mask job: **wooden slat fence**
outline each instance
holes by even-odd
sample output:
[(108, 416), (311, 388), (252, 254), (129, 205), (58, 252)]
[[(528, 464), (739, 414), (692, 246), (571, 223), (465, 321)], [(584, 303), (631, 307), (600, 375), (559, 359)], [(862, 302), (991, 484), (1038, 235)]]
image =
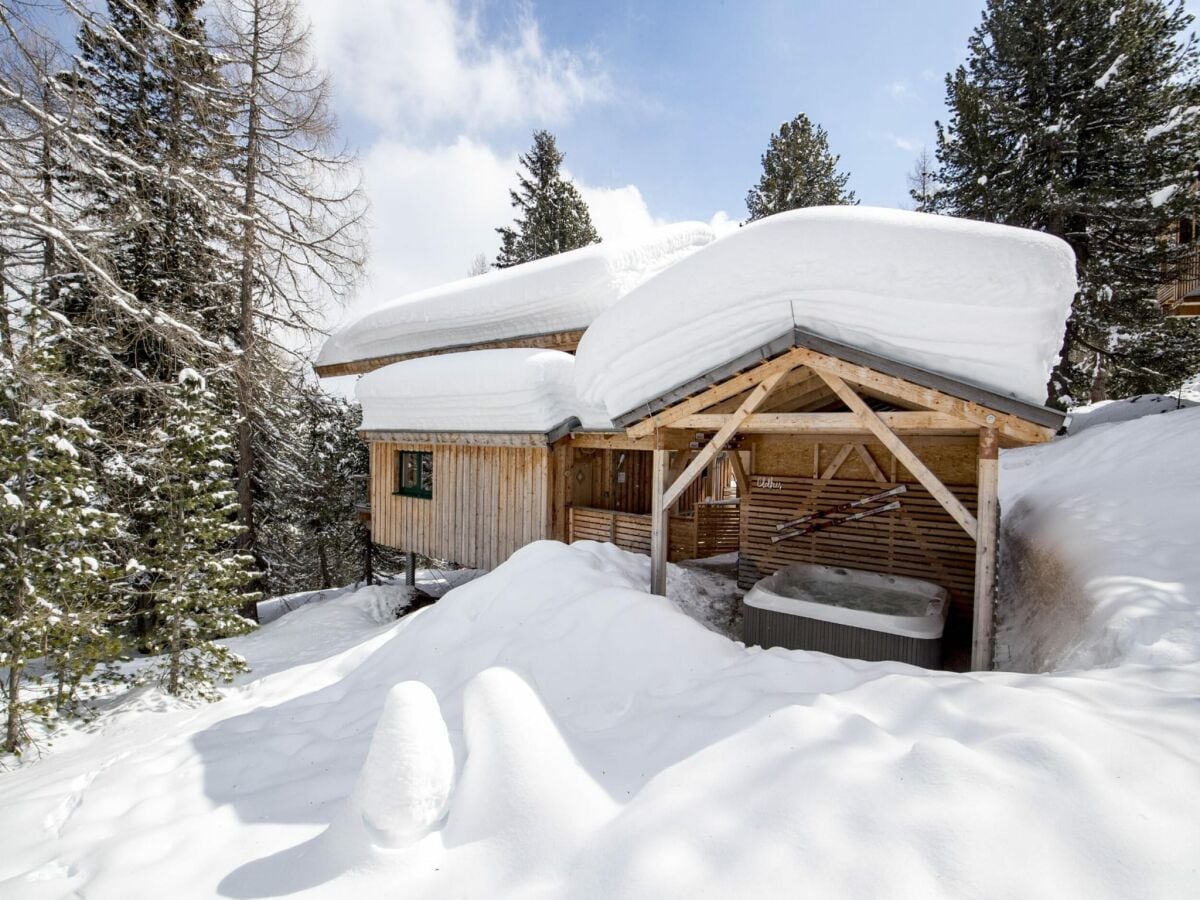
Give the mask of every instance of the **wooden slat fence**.
[[(917, 484), (906, 484), (907, 492), (900, 497), (901, 510), (773, 544), (770, 537), (777, 534), (776, 525), (795, 517), (840, 505), (899, 485), (894, 482), (835, 480), (823, 481), (805, 477), (755, 475), (750, 495), (742, 500), (739, 585), (746, 590), (758, 580), (788, 565), (801, 562), (846, 566), (865, 570), (920, 578), (947, 587), (955, 605), (968, 611), (973, 603), (975, 555), (974, 542), (926, 490)], [(972, 513), (976, 511), (975, 486), (947, 485)]]

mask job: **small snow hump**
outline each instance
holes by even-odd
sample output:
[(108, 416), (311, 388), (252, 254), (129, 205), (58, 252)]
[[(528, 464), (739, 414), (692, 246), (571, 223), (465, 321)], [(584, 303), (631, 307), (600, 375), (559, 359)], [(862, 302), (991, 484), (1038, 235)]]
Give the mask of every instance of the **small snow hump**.
[(429, 687), (422, 682), (408, 681), (396, 685), (389, 691), (354, 790), (352, 801), (376, 844), (394, 848), (408, 845), (427, 834), (445, 815), (453, 787), (455, 768), (453, 751), (437, 699)]

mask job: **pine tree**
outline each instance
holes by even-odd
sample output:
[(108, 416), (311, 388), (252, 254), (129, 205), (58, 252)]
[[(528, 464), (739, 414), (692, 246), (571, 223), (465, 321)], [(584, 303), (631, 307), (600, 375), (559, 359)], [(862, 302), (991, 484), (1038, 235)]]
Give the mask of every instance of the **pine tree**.
[(163, 656), (154, 670), (169, 694), (215, 697), (214, 685), (248, 669), (244, 660), (215, 639), (248, 631), (255, 624), (238, 614), (238, 609), (255, 597), (244, 589), (253, 576), (251, 557), (234, 549), (241, 527), (236, 523), (237, 499), (229, 476), (232, 435), (220, 425), (215, 398), (197, 371), (183, 369), (164, 423), (152, 435), (155, 476), (148, 484), (141, 511), (148, 524), (144, 557), (138, 562), (153, 600), (154, 629), (150, 648)]
[(17, 753), (24, 739), (23, 714), (28, 710), (48, 715), (52, 703), (25, 701), (22, 691), (29, 661), (45, 656), (59, 683), (58, 703), (65, 703), (72, 688), (112, 647), (107, 625), (109, 587), (114, 578), (108, 542), (117, 526), (116, 517), (99, 509), (100, 495), (84, 455), (96, 434), (78, 415), (79, 399), (61, 367), (61, 328), (35, 307), (14, 323), (5, 308), (6, 335), (18, 334), (0, 357), (0, 585), (0, 668), (6, 669), (6, 727), (3, 750)]
[(529, 152), (518, 157), (525, 172), (518, 172), (518, 190), (510, 190), (511, 205), (521, 213), (512, 227), (496, 228), (501, 237), (501, 248), (495, 262), (495, 268), (504, 268), (597, 243), (601, 241), (592, 223), (586, 202), (575, 186), (561, 176), (560, 169), (564, 156), (557, 148), (554, 136), (546, 130), (538, 130), (533, 133), (534, 144)]
[(949, 126), (938, 125), (939, 209), (958, 215), (1041, 230), (1065, 239), (1076, 253), (1080, 288), (1068, 326), (1061, 359), (1048, 386), (1049, 401), (1060, 405), (1143, 391), (1170, 391), (1200, 366), (1200, 328), (1188, 321), (1166, 320), (1155, 301), (1156, 287), (1179, 264), (1178, 250), (1163, 239), (1168, 228), (1187, 208), (1200, 145), (1200, 85), (1197, 81), (1197, 45), (1182, 3), (1159, 0), (1088, 0), (1052, 4), (1039, 0), (989, 0), (982, 22), (968, 41), (969, 63), (946, 77)]
[(850, 174), (837, 171), (840, 157), (830, 152), (827, 132), (800, 113), (790, 122), (784, 122), (777, 133), (772, 134), (766, 153), (761, 158), (763, 172), (757, 185), (747, 193), (746, 202), (750, 221), (789, 210), (822, 205), (849, 205), (857, 203), (854, 192), (846, 189)]

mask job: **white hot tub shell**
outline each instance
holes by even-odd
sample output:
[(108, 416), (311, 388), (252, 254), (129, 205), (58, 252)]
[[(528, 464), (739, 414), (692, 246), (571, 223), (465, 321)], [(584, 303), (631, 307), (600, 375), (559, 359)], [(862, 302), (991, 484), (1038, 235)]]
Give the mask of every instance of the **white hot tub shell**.
[(930, 667), (940, 664), (941, 642), (950, 600), (947, 590), (928, 581), (834, 566), (796, 563), (757, 582), (743, 600), (744, 639), (747, 644), (813, 650), (864, 660), (894, 660)]

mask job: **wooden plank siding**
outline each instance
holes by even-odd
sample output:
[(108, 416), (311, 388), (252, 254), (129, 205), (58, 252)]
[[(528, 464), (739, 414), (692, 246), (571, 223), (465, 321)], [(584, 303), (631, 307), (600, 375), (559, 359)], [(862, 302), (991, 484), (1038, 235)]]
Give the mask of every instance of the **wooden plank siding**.
[[(374, 442), (370, 445), (372, 538), (378, 544), (476, 568), (493, 569), (525, 544), (553, 536), (554, 520), (552, 509), (551, 449), (543, 447), (500, 447), (429, 445)], [(433, 452), (433, 498), (426, 499), (396, 495), (396, 455), (400, 449)]]

